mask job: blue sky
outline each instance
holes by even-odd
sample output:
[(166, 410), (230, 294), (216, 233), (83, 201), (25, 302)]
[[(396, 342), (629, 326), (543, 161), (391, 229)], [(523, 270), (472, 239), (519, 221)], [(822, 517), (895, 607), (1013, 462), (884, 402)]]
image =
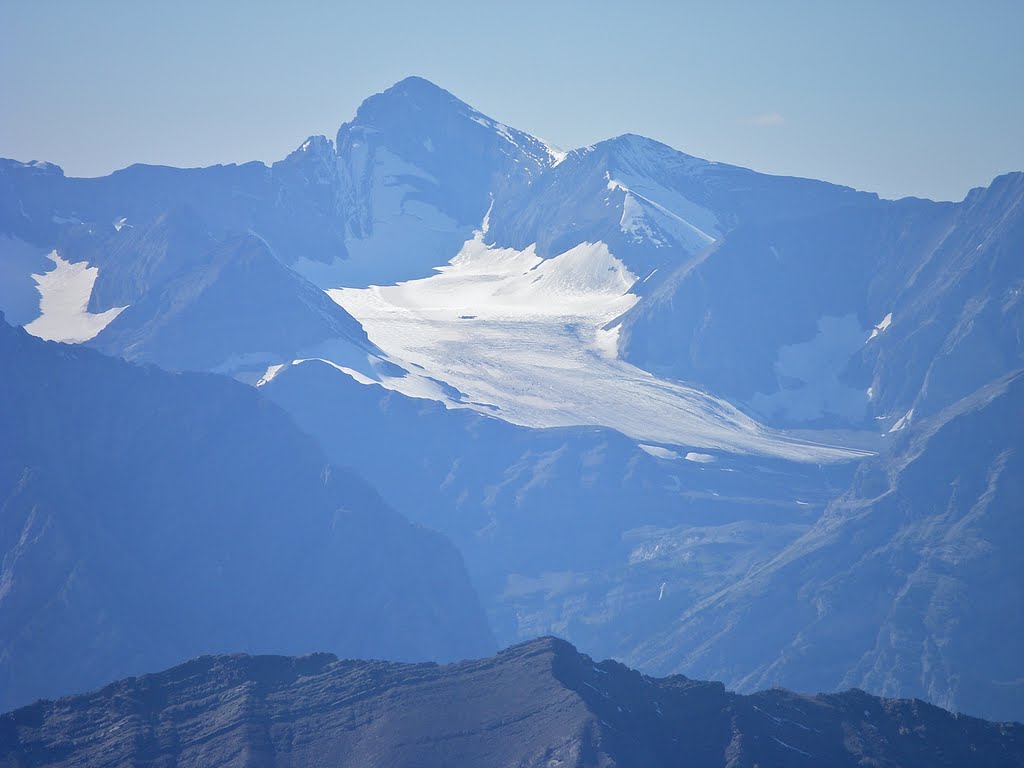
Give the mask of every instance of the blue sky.
[(893, 195), (956, 199), (1002, 172), (1024, 169), (1024, 2), (708, 2), (481, 2), (288, 2), (5, 0), (0, 5), (0, 156), (56, 161), (71, 175), (99, 175), (135, 162), (188, 165), (279, 159), (313, 133), (332, 135), (365, 97), (412, 73), (426, 77), (493, 117), (570, 149), (629, 131), (651, 136), (689, 153), (773, 173), (809, 176)]

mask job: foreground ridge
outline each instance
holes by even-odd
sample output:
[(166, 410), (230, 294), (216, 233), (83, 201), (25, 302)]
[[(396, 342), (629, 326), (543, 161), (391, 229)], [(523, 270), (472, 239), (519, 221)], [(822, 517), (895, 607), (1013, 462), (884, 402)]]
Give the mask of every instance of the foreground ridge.
[(202, 657), (160, 673), (122, 680), (95, 692), (33, 704), (0, 717), (0, 765), (24, 766), (117, 765), (233, 766), (392, 766), (489, 765), (527, 766), (670, 765), (684, 757), (691, 766), (801, 765), (1024, 766), (1024, 727), (959, 716), (917, 700), (886, 700), (855, 690), (839, 694), (808, 696), (777, 689), (744, 696), (729, 692), (719, 683), (694, 681), (683, 677), (649, 678), (614, 661), (595, 662), (563, 641), (549, 637), (517, 645), (489, 658), (446, 665), (339, 660), (328, 653), (297, 657), (231, 655)]

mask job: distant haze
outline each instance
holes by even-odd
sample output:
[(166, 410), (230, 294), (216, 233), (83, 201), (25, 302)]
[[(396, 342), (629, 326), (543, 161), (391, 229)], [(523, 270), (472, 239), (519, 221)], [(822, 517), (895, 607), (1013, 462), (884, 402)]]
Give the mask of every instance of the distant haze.
[(275, 3), (145, 3), (98, 0), (89, 3), (7, 2), (0, 9), (0, 156), (56, 161), (71, 175), (101, 175), (135, 162), (188, 166), (279, 159), (313, 133), (332, 136), (363, 99), (411, 73), (428, 78), (489, 115), (569, 149), (627, 132), (651, 136), (686, 152), (771, 173), (820, 178), (893, 197), (909, 195), (957, 200), (1002, 172), (1024, 169), (1024, 100), (1019, 96), (1024, 65), (1024, 6), (1018, 2), (801, 3), (552, 2), (481, 3), (477, 2)]

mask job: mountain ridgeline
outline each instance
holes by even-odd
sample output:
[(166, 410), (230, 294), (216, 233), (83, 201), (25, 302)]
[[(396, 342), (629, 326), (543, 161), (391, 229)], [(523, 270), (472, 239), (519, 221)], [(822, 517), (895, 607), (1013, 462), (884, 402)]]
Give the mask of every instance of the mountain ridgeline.
[[(0, 582), (0, 641), (48, 657), (41, 633), (63, 617), (27, 619), (42, 603), (100, 622), (67, 639), (118, 650), (154, 647), (129, 618), (156, 606), (120, 583), (146, 561), (167, 565), (166, 598), (179, 578), (199, 595), (191, 612), (244, 588), (247, 562), (275, 598), (262, 601), (309, 630), (250, 645), (242, 623), (203, 624), (211, 643), (186, 643), (12, 696), (55, 695), (208, 651), (331, 652), (449, 660), (522, 641), (552, 633), (651, 674), (712, 677), (743, 693), (778, 684), (804, 691), (858, 688), (893, 697), (916, 697), (987, 718), (1024, 720), (1024, 575), (1013, 553), (1021, 541), (1024, 327), (1024, 173), (1008, 173), (957, 203), (890, 199), (821, 181), (773, 176), (685, 154), (651, 139), (628, 134), (567, 152), (487, 116), (424, 79), (412, 77), (368, 99), (334, 137), (312, 136), (280, 162), (180, 169), (136, 165), (95, 180), (70, 178), (49, 163), (0, 160), (0, 310), (29, 333), (186, 375), (126, 366), (77, 348), (40, 344), (9, 328), (0, 329), (11, 354), (1, 415), (21, 437), (4, 445), (3, 564), (33, 576)], [(46, 389), (58, 370), (93, 370), (87, 391)], [(166, 535), (183, 552), (202, 553), (204, 579), (155, 546)], [(358, 617), (330, 630), (310, 618), (327, 600)], [(44, 490), (52, 532), (86, 520), (112, 521), (36, 538)], [(238, 567), (237, 580), (207, 595), (205, 577)], [(335, 525), (326, 511), (342, 507), (356, 517)], [(76, 415), (37, 427), (46, 410)], [(73, 565), (94, 547), (106, 560)], [(20, 553), (47, 540), (36, 561)], [(246, 551), (225, 560), (229, 540)]]
[(997, 768), (1024, 765), (1024, 725), (991, 723), (954, 715), (920, 701), (879, 699), (859, 691), (807, 697), (776, 689), (746, 696), (729, 693), (721, 685), (680, 677), (652, 679), (610, 660), (598, 664), (563, 641), (543, 638), (502, 651), (495, 657), (444, 666), (347, 661), (323, 654), (295, 658), (241, 655), (204, 657), (166, 671), (114, 683), (94, 693), (38, 703), (0, 717), (0, 764), (36, 768), (79, 765), (94, 767), (147, 764), (223, 768), (247, 766), (520, 766), (665, 766), (685, 764), (701, 768), (767, 765), (896, 766), (903, 768), (976, 765)]

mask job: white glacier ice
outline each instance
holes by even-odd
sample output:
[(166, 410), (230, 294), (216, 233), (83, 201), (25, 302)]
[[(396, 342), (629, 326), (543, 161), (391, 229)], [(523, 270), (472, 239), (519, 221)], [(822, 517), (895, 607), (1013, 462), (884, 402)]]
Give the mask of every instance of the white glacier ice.
[(116, 307), (101, 313), (89, 313), (87, 307), (99, 271), (97, 267), (90, 267), (87, 262), (71, 263), (65, 260), (54, 250), (48, 255), (55, 265), (54, 270), (41, 274), (33, 274), (40, 296), (41, 315), (25, 326), (27, 332), (42, 339), (72, 343), (88, 341), (96, 336), (127, 307)]
[[(470, 407), (531, 428), (599, 424), (652, 444), (770, 455), (811, 462), (841, 461), (865, 454), (861, 451), (807, 442), (766, 429), (727, 402), (680, 383), (660, 378), (610, 355), (613, 339), (604, 328), (638, 301), (629, 289), (637, 279), (602, 243), (584, 243), (550, 259), (540, 259), (532, 246), (523, 250), (487, 246), (482, 228), (437, 275), (388, 286), (330, 289), (328, 294), (362, 323), (372, 341), (410, 374), (394, 377), (381, 372), (379, 379), (383, 385), (411, 396), (440, 399), (450, 407)], [(462, 398), (452, 398), (437, 381), (462, 393)]]

